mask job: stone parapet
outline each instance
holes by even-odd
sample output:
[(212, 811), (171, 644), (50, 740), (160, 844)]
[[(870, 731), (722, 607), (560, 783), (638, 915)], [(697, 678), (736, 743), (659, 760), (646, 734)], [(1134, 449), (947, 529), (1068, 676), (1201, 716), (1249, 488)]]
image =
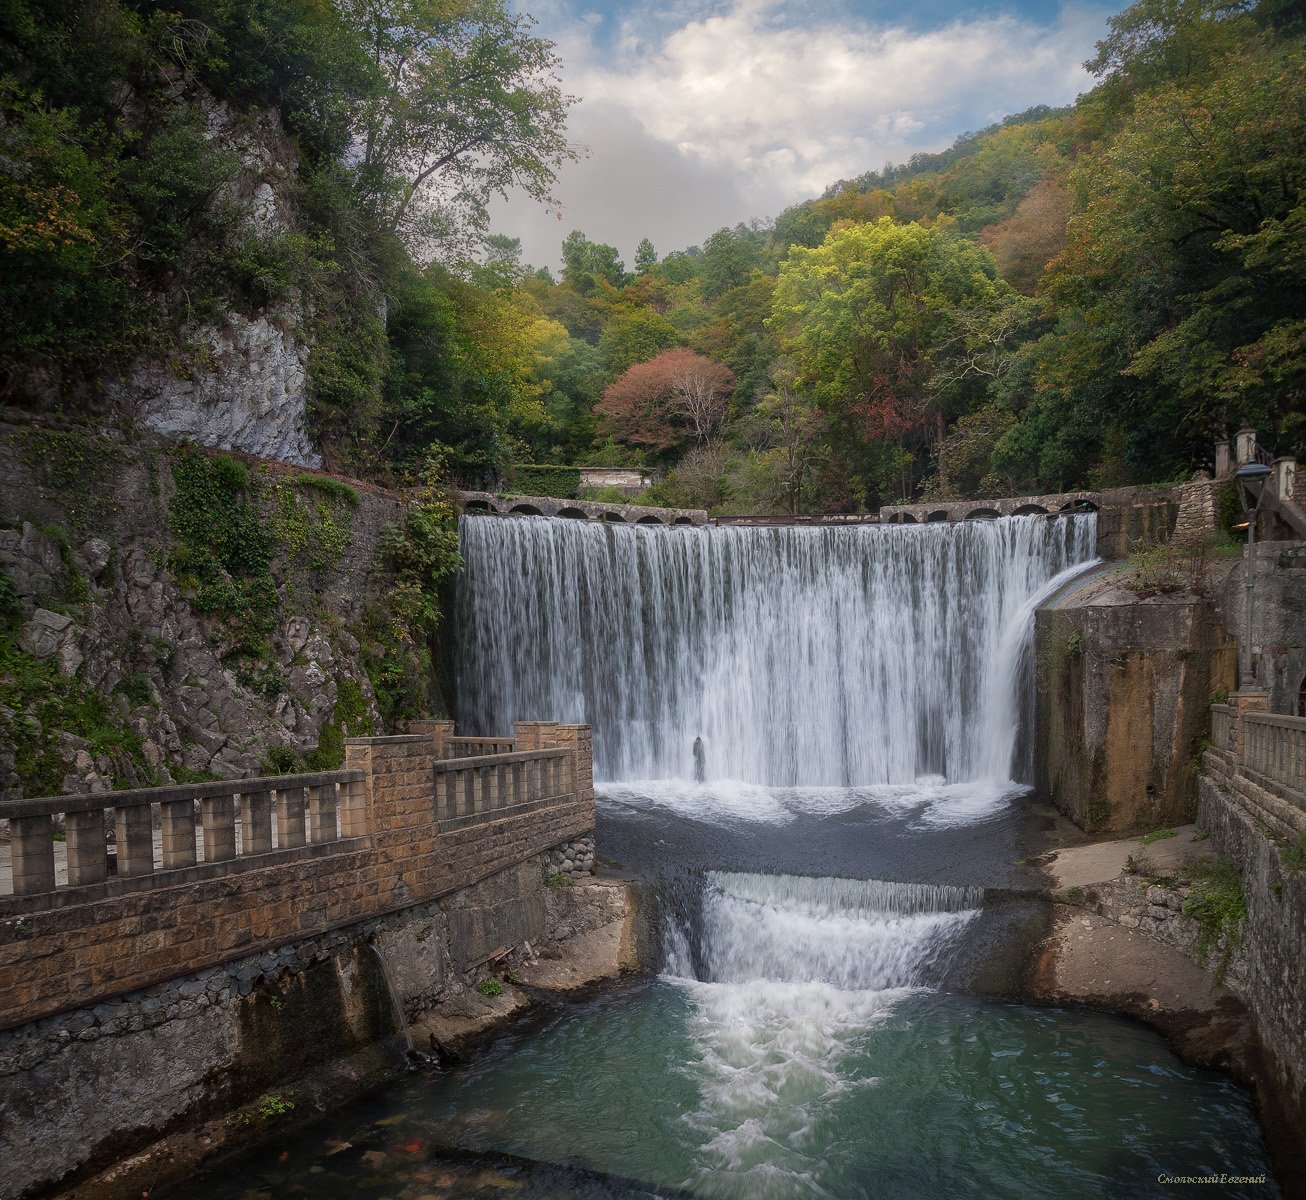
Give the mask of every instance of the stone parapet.
[[(47, 850), (54, 845), (48, 807), (103, 812), (94, 806), (118, 803), (116, 795), (20, 801), (14, 863), (26, 894), (0, 897), (0, 1028), (7, 1028), (408, 907), (439, 898), (594, 830), (594, 795), (576, 787), (578, 755), (588, 752), (588, 727), (547, 726), (535, 736), (551, 743), (533, 752), (445, 759), (432, 732), (346, 741), (346, 770), (296, 788), (294, 776), (174, 789), (148, 803), (135, 794), (124, 810), (145, 816), (125, 827), (136, 874), (56, 886)], [(437, 777), (475, 779), (480, 799), (499, 798), (447, 823), (439, 821)], [(152, 812), (167, 804), (188, 809), (193, 818), (199, 789), (204, 845), (197, 851), (193, 833), (163, 826), (162, 850), (147, 844)], [(329, 785), (346, 799), (333, 808), (319, 804), (319, 818), (281, 799)], [(195, 862), (183, 867), (159, 870), (154, 856), (180, 853), (188, 839)], [(517, 794), (492, 790), (484, 780), (510, 780), (515, 772), (522, 782)], [(305, 840), (294, 846), (280, 840), (297, 819)], [(241, 855), (227, 852), (235, 840), (239, 820)], [(555, 744), (561, 730), (571, 730), (569, 745)], [(287, 823), (273, 826), (273, 816), (290, 813)], [(40, 859), (39, 880), (28, 867)]]

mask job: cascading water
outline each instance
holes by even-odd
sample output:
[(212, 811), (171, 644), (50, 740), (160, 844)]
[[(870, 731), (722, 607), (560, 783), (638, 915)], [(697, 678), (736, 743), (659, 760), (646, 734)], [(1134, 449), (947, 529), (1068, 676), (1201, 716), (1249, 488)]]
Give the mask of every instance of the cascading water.
[(911, 527), (779, 528), (657, 528), (538, 518), (465, 517), (460, 528), (465, 566), (459, 591), (461, 721), (473, 732), (500, 732), (520, 718), (592, 723), (596, 776), (608, 780), (694, 778), (696, 738), (703, 738), (705, 776), (774, 786), (899, 784), (938, 774), (951, 780), (1010, 780), (1021, 698), (1020, 665), (1034, 599), (1055, 578), (1093, 558), (1095, 517), (1028, 517)]
[(922, 884), (712, 872), (705, 879), (701, 920), (694, 934), (671, 930), (667, 972), (687, 993), (699, 1107), (686, 1117), (704, 1144), (698, 1174), (717, 1194), (780, 1197), (811, 1193), (811, 1174), (825, 1153), (817, 1128), (821, 1114), (847, 1086), (849, 1054), (913, 987), (924, 983), (979, 912), (981, 889)]

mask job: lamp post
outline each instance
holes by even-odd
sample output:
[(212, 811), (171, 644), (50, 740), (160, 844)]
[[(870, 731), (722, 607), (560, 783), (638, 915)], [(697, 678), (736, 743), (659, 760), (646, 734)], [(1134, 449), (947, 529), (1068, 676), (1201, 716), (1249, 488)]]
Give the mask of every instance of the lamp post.
[(1240, 674), (1240, 688), (1249, 688), (1252, 683), (1252, 646), (1254, 583), (1254, 551), (1256, 518), (1260, 505), (1264, 486), (1272, 468), (1252, 460), (1239, 467), (1234, 476), (1242, 509), (1247, 518), (1247, 546), (1245, 556), (1245, 627)]

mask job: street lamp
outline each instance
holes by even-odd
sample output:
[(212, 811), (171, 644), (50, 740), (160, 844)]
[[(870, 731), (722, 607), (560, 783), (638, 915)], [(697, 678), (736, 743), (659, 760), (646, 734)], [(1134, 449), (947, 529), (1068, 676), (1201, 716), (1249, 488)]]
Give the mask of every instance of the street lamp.
[(1242, 655), (1240, 687), (1249, 688), (1252, 682), (1252, 646), (1254, 579), (1254, 550), (1256, 517), (1260, 506), (1264, 485), (1271, 472), (1271, 468), (1261, 463), (1249, 462), (1238, 468), (1234, 476), (1242, 509), (1247, 519), (1247, 548), (1245, 558), (1245, 633)]

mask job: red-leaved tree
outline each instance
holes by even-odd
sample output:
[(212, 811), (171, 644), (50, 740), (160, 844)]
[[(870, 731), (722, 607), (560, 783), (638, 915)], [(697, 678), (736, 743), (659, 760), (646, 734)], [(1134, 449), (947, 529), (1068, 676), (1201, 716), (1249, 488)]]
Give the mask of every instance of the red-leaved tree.
[(712, 444), (722, 425), (735, 384), (733, 373), (723, 365), (688, 349), (680, 348), (663, 351), (653, 358), (630, 367), (606, 389), (594, 412), (601, 418), (600, 432), (628, 444), (663, 452), (692, 441), (701, 446)]

